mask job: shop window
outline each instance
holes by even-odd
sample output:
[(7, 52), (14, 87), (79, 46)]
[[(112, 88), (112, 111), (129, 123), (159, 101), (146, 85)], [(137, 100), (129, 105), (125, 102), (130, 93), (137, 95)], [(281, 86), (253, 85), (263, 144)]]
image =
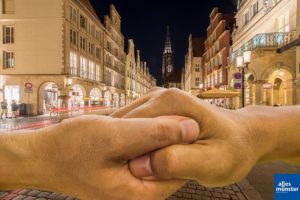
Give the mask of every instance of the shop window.
[(4, 87), (4, 97), (8, 102), (8, 104), (10, 104), (12, 100), (16, 100), (14, 101), (19, 102), (20, 100), (20, 90), (19, 86), (12, 85), (8, 85)]

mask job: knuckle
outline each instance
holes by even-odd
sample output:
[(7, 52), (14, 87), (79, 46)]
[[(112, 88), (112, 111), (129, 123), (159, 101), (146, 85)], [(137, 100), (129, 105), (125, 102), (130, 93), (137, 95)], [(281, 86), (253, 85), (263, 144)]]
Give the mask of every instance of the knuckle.
[(161, 151), (154, 155), (154, 163), (158, 164), (153, 168), (154, 173), (160, 178), (171, 178), (175, 177), (178, 171), (179, 162), (178, 153), (174, 147), (171, 148), (171, 147)]

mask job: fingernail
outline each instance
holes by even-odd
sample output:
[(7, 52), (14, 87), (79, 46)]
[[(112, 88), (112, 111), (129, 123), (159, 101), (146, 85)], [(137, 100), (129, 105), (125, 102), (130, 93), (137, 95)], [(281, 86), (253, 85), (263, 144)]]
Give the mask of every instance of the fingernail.
[(145, 155), (143, 156), (130, 161), (130, 169), (133, 175), (137, 177), (148, 177), (153, 176), (153, 173), (150, 162), (150, 157), (149, 155)]
[(198, 138), (199, 134), (199, 127), (198, 123), (194, 120), (190, 119), (188, 119), (180, 122), (182, 131), (182, 140), (185, 142), (192, 142), (196, 140)]

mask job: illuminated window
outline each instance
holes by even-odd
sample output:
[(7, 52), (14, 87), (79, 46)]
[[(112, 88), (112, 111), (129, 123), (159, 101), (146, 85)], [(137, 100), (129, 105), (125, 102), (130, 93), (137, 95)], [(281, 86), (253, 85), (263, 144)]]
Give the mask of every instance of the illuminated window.
[(71, 74), (73, 75), (77, 75), (77, 55), (75, 53), (71, 52), (70, 55), (70, 62)]
[(90, 61), (89, 62), (89, 79), (91, 80), (95, 80), (95, 63)]
[(85, 58), (81, 57), (80, 58), (80, 76), (83, 78), (87, 78), (87, 60)]
[(100, 81), (100, 67), (97, 63), (96, 66), (96, 81)]

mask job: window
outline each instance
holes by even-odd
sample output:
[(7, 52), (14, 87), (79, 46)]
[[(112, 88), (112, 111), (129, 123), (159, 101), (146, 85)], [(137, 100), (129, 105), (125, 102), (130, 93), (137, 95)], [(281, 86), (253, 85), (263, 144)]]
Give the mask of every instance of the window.
[(197, 88), (200, 84), (200, 79), (201, 78), (197, 77), (195, 79), (195, 85)]
[(14, 42), (14, 27), (12, 26), (3, 26), (3, 44), (15, 43)]
[(254, 17), (258, 12), (258, 2), (257, 0), (255, 4), (253, 4), (252, 9), (252, 16)]
[(100, 31), (98, 30), (96, 30), (96, 40), (99, 41), (100, 41)]
[(86, 38), (83, 38), (81, 35), (80, 40), (80, 48), (84, 50), (86, 50)]
[(100, 67), (97, 63), (96, 66), (96, 81), (100, 81)]
[(2, 0), (2, 10), (3, 14), (14, 14), (15, 10), (15, 0)]
[(72, 30), (71, 28), (70, 33), (70, 41), (71, 45), (77, 46), (77, 32)]
[(80, 26), (81, 28), (86, 29), (87, 27), (87, 19), (82, 15), (80, 15)]
[(14, 68), (15, 67), (15, 63), (14, 52), (8, 52), (4, 51), (3, 54), (3, 68), (6, 69)]
[(200, 64), (196, 64), (195, 67), (195, 72), (200, 72)]
[(277, 24), (276, 26), (277, 32), (289, 32), (289, 13), (285, 13), (287, 14), (283, 15), (277, 19)]
[(102, 58), (100, 56), (100, 48), (98, 46), (96, 49), (96, 58), (98, 59)]
[(91, 80), (95, 80), (95, 63), (90, 61), (89, 62), (89, 79)]
[(77, 55), (73, 52), (71, 52), (70, 55), (70, 71), (72, 75), (77, 75)]
[(80, 58), (80, 76), (83, 78), (87, 78), (87, 60), (85, 58), (81, 57)]
[(76, 23), (77, 21), (77, 11), (74, 7), (70, 6), (70, 21)]
[(89, 54), (93, 54), (92, 55), (94, 54), (95, 44), (93, 44), (89, 42), (88, 45), (88, 50)]

